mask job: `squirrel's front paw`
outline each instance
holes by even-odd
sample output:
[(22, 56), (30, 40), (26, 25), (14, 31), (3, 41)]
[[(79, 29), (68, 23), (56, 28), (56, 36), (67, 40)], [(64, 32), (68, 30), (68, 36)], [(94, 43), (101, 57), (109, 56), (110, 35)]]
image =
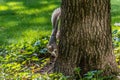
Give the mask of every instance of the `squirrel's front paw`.
[(50, 44), (52, 45), (47, 45), (48, 50), (49, 54), (50, 52), (52, 56), (57, 57), (58, 52), (57, 45), (55, 44)]
[(53, 52), (54, 49), (53, 46), (49, 45), (47, 45), (48, 51), (48, 52), (52, 53), (50, 52)]

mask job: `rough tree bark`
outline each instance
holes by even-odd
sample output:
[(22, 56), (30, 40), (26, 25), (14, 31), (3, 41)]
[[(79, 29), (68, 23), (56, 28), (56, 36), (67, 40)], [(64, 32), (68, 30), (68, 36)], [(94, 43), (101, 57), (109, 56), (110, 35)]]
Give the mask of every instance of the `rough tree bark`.
[(62, 0), (61, 9), (61, 25), (60, 30), (61, 34), (59, 44), (59, 55), (57, 61), (56, 60), (54, 71), (61, 72), (66, 75), (73, 75), (74, 71), (74, 68), (79, 67), (82, 69), (82, 74), (83, 74), (90, 70), (103, 70), (107, 75), (116, 73), (118, 70), (117, 65), (115, 61), (115, 57), (113, 53), (112, 42), (111, 24), (110, 13), (110, 0)]

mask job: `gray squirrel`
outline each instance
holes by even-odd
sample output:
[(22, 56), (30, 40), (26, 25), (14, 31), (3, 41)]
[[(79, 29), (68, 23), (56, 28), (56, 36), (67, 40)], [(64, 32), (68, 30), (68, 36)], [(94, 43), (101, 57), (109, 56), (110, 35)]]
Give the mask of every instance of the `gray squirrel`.
[(59, 39), (60, 33), (59, 29), (58, 31), (60, 17), (61, 13), (61, 8), (58, 8), (54, 10), (51, 17), (51, 21), (53, 28), (52, 29), (52, 33), (49, 41), (47, 46), (48, 50), (51, 54), (52, 56), (57, 57), (58, 56), (58, 52), (57, 39)]

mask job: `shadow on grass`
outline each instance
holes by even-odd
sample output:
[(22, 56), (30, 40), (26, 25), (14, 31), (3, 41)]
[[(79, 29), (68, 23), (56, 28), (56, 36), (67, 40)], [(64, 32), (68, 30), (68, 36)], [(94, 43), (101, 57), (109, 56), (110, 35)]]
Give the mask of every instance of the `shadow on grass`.
[[(29, 40), (28, 36), (27, 37), (24, 33), (24, 32), (28, 33), (27, 32), (33, 36), (29, 36), (30, 37), (38, 36), (43, 34), (43, 36), (49, 35), (52, 27), (51, 28), (51, 24), (50, 20), (51, 14), (54, 8), (58, 7), (60, 3), (59, 1), (43, 0), (18, 0), (20, 1), (16, 0), (5, 0), (4, 3), (5, 4), (0, 5), (1, 9), (2, 8), (4, 9), (0, 10), (0, 45), (4, 44), (13, 43), (19, 41), (24, 38), (28, 38), (28, 40)], [(34, 32), (35, 30), (36, 32), (36, 34), (34, 34)], [(31, 32), (29, 33), (29, 31), (33, 31), (33, 32)], [(46, 32), (46, 34), (44, 33), (42, 32)]]

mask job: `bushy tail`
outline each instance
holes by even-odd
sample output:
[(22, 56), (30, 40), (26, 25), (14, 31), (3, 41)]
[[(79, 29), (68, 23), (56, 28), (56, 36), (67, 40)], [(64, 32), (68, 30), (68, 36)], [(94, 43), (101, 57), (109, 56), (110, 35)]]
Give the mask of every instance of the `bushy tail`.
[(54, 10), (52, 14), (51, 20), (53, 28), (55, 28), (55, 26), (59, 26), (57, 24), (60, 16), (61, 14), (61, 8), (58, 8)]

